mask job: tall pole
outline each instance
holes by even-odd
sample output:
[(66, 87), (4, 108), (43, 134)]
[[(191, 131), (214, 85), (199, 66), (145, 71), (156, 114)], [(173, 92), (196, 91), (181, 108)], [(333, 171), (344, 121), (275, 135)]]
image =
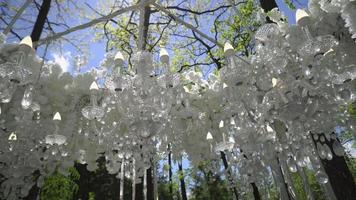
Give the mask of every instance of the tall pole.
[(144, 169), (143, 185), (143, 192), (144, 200), (147, 200), (147, 169)]
[(132, 170), (132, 200), (135, 200), (136, 188), (136, 175), (135, 162), (135, 158), (133, 158), (132, 163), (132, 167), (133, 165)]
[(154, 186), (154, 200), (158, 200), (158, 186), (157, 173), (157, 169), (156, 162), (154, 159), (153, 164), (153, 172), (154, 184), (153, 182)]
[(124, 181), (125, 175), (124, 170), (125, 172), (124, 168), (125, 162), (123, 158), (122, 160), (121, 167), (120, 182), (120, 195), (119, 193), (120, 197), (120, 200), (124, 200)]
[[(151, 12), (150, 9), (149, 0), (141, 0), (140, 12), (139, 25), (138, 50), (141, 51), (146, 51), (148, 33), (149, 25), (149, 21)], [(152, 182), (152, 178), (147, 178), (147, 175), (152, 176), (152, 173), (147, 174), (147, 171), (152, 169), (150, 168), (148, 169), (144, 169), (144, 174), (142, 186), (143, 188), (139, 192), (140, 194), (143, 189), (143, 200), (147, 200), (147, 184), (151, 184), (149, 188), (151, 188)], [(141, 199), (141, 195), (137, 198)], [(148, 183), (147, 180), (151, 180)], [(141, 189), (141, 188), (135, 188), (137, 189)]]

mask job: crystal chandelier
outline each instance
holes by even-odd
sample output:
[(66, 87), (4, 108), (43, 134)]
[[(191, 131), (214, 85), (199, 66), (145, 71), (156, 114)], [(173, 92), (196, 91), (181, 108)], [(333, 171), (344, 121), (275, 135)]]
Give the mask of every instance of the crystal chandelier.
[[(336, 126), (354, 131), (355, 123), (348, 114), (347, 106), (355, 100), (354, 80), (356, 76), (355, 14), (356, 10), (355, 2), (347, 1), (347, 6), (336, 1), (311, 1), (309, 12), (297, 10), (297, 25), (289, 25), (280, 20), (278, 11), (272, 11), (271, 19), (276, 23), (262, 25), (256, 33), (256, 54), (242, 60), (236, 57), (233, 47), (227, 43), (224, 48), (227, 64), (220, 71), (220, 75), (212, 75), (205, 80), (200, 73), (190, 70), (180, 74), (171, 71), (168, 52), (162, 48), (160, 52), (160, 63), (154, 63), (150, 52), (139, 51), (134, 54), (132, 68), (125, 66), (125, 58), (120, 52), (107, 54), (101, 65), (102, 71), (95, 76), (88, 74), (71, 75), (60, 73), (59, 66), (52, 63), (44, 63), (35, 55), (29, 36), (18, 44), (1, 44), (0, 49), (0, 123), (1, 127), (0, 168), (6, 179), (1, 186), (6, 199), (15, 199), (26, 196), (34, 183), (31, 178), (36, 170), (41, 172), (36, 184), (41, 187), (45, 176), (57, 170), (63, 173), (76, 162), (87, 164), (87, 170), (94, 171), (98, 167), (96, 161), (100, 156), (105, 155), (107, 171), (121, 179), (131, 177), (134, 185), (140, 181), (139, 177), (147, 177), (146, 170), (155, 164), (158, 154), (167, 153), (167, 146), (171, 145), (174, 157), (186, 154), (193, 165), (204, 159), (219, 160), (220, 152), (225, 153), (231, 166), (238, 168), (245, 186), (260, 180), (271, 172), (283, 200), (288, 198), (288, 193), (294, 194), (289, 172), (299, 172), (302, 167), (311, 166), (328, 199), (336, 199), (320, 159), (330, 160), (335, 156), (344, 156), (344, 150), (333, 133)], [(328, 20), (336, 20), (336, 16), (329, 13), (340, 13), (346, 25), (323, 23)], [(215, 165), (210, 170), (221, 172), (220, 165)], [(333, 142), (332, 149), (325, 142)], [(231, 188), (235, 181), (231, 175)], [(347, 35), (338, 38), (339, 32)], [(308, 184), (303, 178), (303, 184), (309, 188)]]

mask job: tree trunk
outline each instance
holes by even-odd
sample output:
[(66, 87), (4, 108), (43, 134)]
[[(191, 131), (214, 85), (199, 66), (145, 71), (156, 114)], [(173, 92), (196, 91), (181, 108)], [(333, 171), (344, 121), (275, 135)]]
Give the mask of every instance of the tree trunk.
[[(232, 175), (230, 169), (229, 171), (228, 166), (229, 168), (227, 160), (225, 153), (221, 151), (220, 154), (221, 152), (221, 158), (223, 162), (225, 170), (227, 170), (228, 178), (231, 184), (232, 183), (233, 183), (232, 179)], [(236, 199), (237, 200), (238, 200), (238, 192), (236, 186), (234, 185), (233, 189), (233, 193)]]
[(151, 166), (148, 170), (147, 168), (147, 200), (154, 200), (154, 190), (153, 179), (152, 168)]
[(135, 200), (144, 200), (143, 189), (143, 177), (140, 177), (141, 181), (141, 183), (136, 184), (135, 196)]
[[(259, 200), (261, 199), (260, 196), (258, 188), (254, 182), (253, 182), (251, 183), (250, 183), (252, 187), (253, 191), (254, 198), (255, 200)], [(246, 155), (244, 153), (243, 156), (245, 159), (248, 159)], [(250, 176), (251, 176), (251, 174), (247, 174)], [(241, 149), (241, 153), (243, 152)]]
[[(330, 183), (338, 200), (351, 200), (355, 199), (356, 195), (356, 188), (354, 180), (352, 175), (348, 167), (344, 156), (338, 156), (333, 153), (333, 159), (331, 160), (326, 160), (321, 159), (322, 163), (327, 174), (329, 178)], [(332, 145), (334, 141), (339, 142), (340, 141), (336, 140), (330, 139), (330, 141), (326, 140), (325, 141), (324, 143), (332, 150)], [(312, 137), (315, 144), (320, 140), (313, 137)]]
[[(264, 11), (265, 13), (266, 11), (266, 13), (270, 11), (274, 8), (278, 8), (278, 6), (275, 0), (260, 0), (260, 4)], [(266, 23), (273, 23), (273, 21), (269, 19), (271, 18), (267, 17), (266, 18)]]
[[(147, 6), (143, 9), (141, 10), (140, 17), (140, 27), (139, 34), (138, 49), (141, 50), (146, 50), (148, 33), (149, 24), (151, 11), (149, 6)], [(140, 0), (143, 1), (148, 1), (146, 0)]]
[(260, 196), (258, 188), (254, 182), (250, 183), (253, 189), (253, 195), (255, 200), (260, 200), (261, 199)]
[(275, 0), (260, 0), (261, 7), (263, 8), (265, 12), (271, 11), (273, 8), (277, 8), (278, 6)]
[(184, 178), (184, 174), (182, 164), (182, 159), (179, 163), (178, 161), (179, 174), (180, 174), (179, 180), (180, 179), (181, 192), (182, 200), (186, 200), (188, 199), (187, 196), (185, 182)]
[(169, 174), (169, 189), (172, 200), (173, 198), (173, 192), (172, 177), (172, 163), (171, 159), (172, 155), (170, 154), (172, 154), (171, 150), (171, 146), (169, 143), (168, 148), (169, 153), (168, 156)]
[(43, 0), (42, 4), (40, 8), (39, 13), (37, 17), (36, 21), (31, 34), (31, 38), (33, 42), (37, 42), (39, 40), (44, 28), (44, 25), (46, 21), (51, 5), (51, 0)]

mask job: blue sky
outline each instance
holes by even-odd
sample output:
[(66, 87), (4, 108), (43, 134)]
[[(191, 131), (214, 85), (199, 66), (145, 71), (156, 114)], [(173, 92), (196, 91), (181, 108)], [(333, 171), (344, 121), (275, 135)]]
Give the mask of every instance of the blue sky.
[[(105, 42), (100, 41), (98, 42), (93, 42), (94, 31), (87, 29), (85, 30), (78, 31), (68, 35), (72, 38), (85, 38), (84, 43), (88, 43), (88, 47), (89, 59), (87, 64), (82, 70), (82, 72), (88, 71), (92, 68), (98, 67), (100, 62), (103, 58), (105, 53)], [(67, 42), (64, 42), (61, 48), (54, 49), (50, 49), (46, 57), (48, 59), (54, 60), (60, 64), (61, 64), (63, 69), (70, 72), (74, 71), (73, 63), (73, 59), (78, 53), (75, 47)], [(289, 9), (283, 1), (285, 0), (276, 0), (280, 10), (284, 13), (287, 18), (289, 23), (295, 23), (295, 11)], [(85, 0), (76, 1), (79, 6), (86, 8), (86, 12), (91, 13), (90, 17), (99, 16), (92, 12), (84, 3), (88, 4), (95, 9), (100, 3), (105, 1), (90, 0), (84, 1)], [(79, 18), (75, 15), (71, 15), (66, 19), (69, 26), (74, 26), (78, 25), (87, 21)], [(299, 8), (306, 8), (308, 0), (296, 0), (295, 5)], [(55, 8), (49, 13), (49, 20), (54, 19), (57, 17)], [(29, 35), (31, 30), (31, 29), (20, 30), (21, 36)], [(18, 8), (24, 1), (24, 0), (20, 1), (16, 1), (10, 2)], [(44, 47), (43, 46), (38, 49), (39, 56), (43, 57), (43, 51)], [(28, 9), (24, 14), (26, 17), (31, 15), (33, 11)], [(201, 28), (208, 30), (202, 30), (205, 32), (209, 32), (210, 27), (206, 26)], [(10, 41), (18, 42), (17, 39), (11, 38)], [(210, 4), (212, 5), (217, 1), (212, 0)], [(62, 30), (54, 30), (57, 32), (64, 31)], [(36, 19), (32, 18), (33, 22)], [(208, 70), (212, 72), (212, 69)], [(174, 37), (172, 43), (175, 39)]]
[[(99, 65), (105, 54), (105, 42), (90, 42), (88, 48), (89, 46), (89, 55), (90, 55), (87, 66), (82, 69), (83, 72), (91, 69), (92, 68), (97, 68)], [(70, 61), (77, 52), (73, 46), (69, 44), (64, 44), (62, 55), (58, 54), (61, 52), (51, 53), (52, 59), (55, 59), (62, 64), (64, 69), (65, 68), (69, 71), (73, 71), (74, 68), (71, 61)], [(284, 13), (287, 18), (289, 23), (294, 24), (295, 22), (295, 11), (288, 8), (283, 2), (283, 0), (276, 0), (277, 3), (282, 13)], [(303, 8), (307, 7), (307, 0), (300, 0), (295, 4), (299, 8)], [(86, 2), (93, 7), (97, 7), (98, 1), (94, 0), (90, 0)], [(87, 31), (81, 31), (73, 34), (79, 36), (82, 34), (87, 34)], [(72, 21), (73, 25), (79, 24), (78, 22)], [(87, 38), (88, 41), (93, 39)], [(211, 2), (214, 3), (214, 1)]]
[[(291, 24), (295, 24), (295, 10), (290, 10), (286, 5), (284, 2), (284, 0), (276, 0), (278, 6), (281, 12), (288, 18), (288, 22)], [(298, 1), (294, 1), (297, 8), (302, 8), (302, 9), (307, 7), (308, 1), (309, 0), (296, 0)]]

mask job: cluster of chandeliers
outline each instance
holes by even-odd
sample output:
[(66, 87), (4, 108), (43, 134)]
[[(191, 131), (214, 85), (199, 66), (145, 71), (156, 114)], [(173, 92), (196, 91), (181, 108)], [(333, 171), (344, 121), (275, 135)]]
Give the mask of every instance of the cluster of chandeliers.
[[(45, 176), (57, 170), (65, 174), (67, 168), (78, 162), (87, 165), (88, 170), (96, 170), (98, 156), (105, 156), (107, 171), (121, 179), (125, 176), (131, 178), (134, 185), (158, 159), (157, 154), (165, 153), (169, 144), (176, 158), (185, 154), (193, 165), (203, 159), (218, 159), (221, 151), (226, 153), (230, 164), (238, 169), (246, 188), (251, 182), (262, 184), (265, 176), (271, 172), (282, 199), (287, 199), (288, 192), (293, 193), (289, 172), (298, 172), (305, 177), (301, 169), (305, 167), (312, 167), (328, 198), (335, 199), (320, 159), (332, 159), (334, 154), (341, 157), (345, 152), (332, 133), (337, 126), (354, 131), (355, 123), (347, 113), (347, 105), (355, 101), (356, 55), (356, 45), (353, 40), (356, 34), (356, 2), (345, 0), (338, 3), (331, 1), (310, 1), (310, 15), (301, 10), (297, 10), (297, 25), (291, 26), (280, 20), (280, 13), (274, 9), (269, 17), (277, 23), (263, 25), (256, 33), (256, 54), (243, 60), (237, 58), (231, 45), (226, 44), (224, 50), (227, 63), (218, 76), (211, 74), (207, 80), (203, 79), (201, 73), (191, 70), (181, 74), (172, 72), (167, 51), (162, 49), (160, 53), (160, 65), (154, 65), (150, 52), (137, 52), (133, 57), (133, 68), (129, 69), (124, 64), (124, 56), (120, 53), (107, 55), (101, 64), (102, 73), (69, 75), (61, 72), (59, 65), (49, 62), (45, 63), (35, 55), (30, 39), (26, 38), (19, 44), (1, 44), (0, 49), (0, 170), (5, 180), (0, 187), (5, 199), (16, 199), (27, 195), (34, 182), (41, 188)], [(325, 144), (325, 140), (334, 142), (331, 149)], [(220, 164), (210, 169), (220, 171)], [(307, 179), (303, 178), (303, 184), (308, 188)], [(337, 18), (340, 13), (344, 20)], [(35, 174), (41, 174), (34, 179)]]

